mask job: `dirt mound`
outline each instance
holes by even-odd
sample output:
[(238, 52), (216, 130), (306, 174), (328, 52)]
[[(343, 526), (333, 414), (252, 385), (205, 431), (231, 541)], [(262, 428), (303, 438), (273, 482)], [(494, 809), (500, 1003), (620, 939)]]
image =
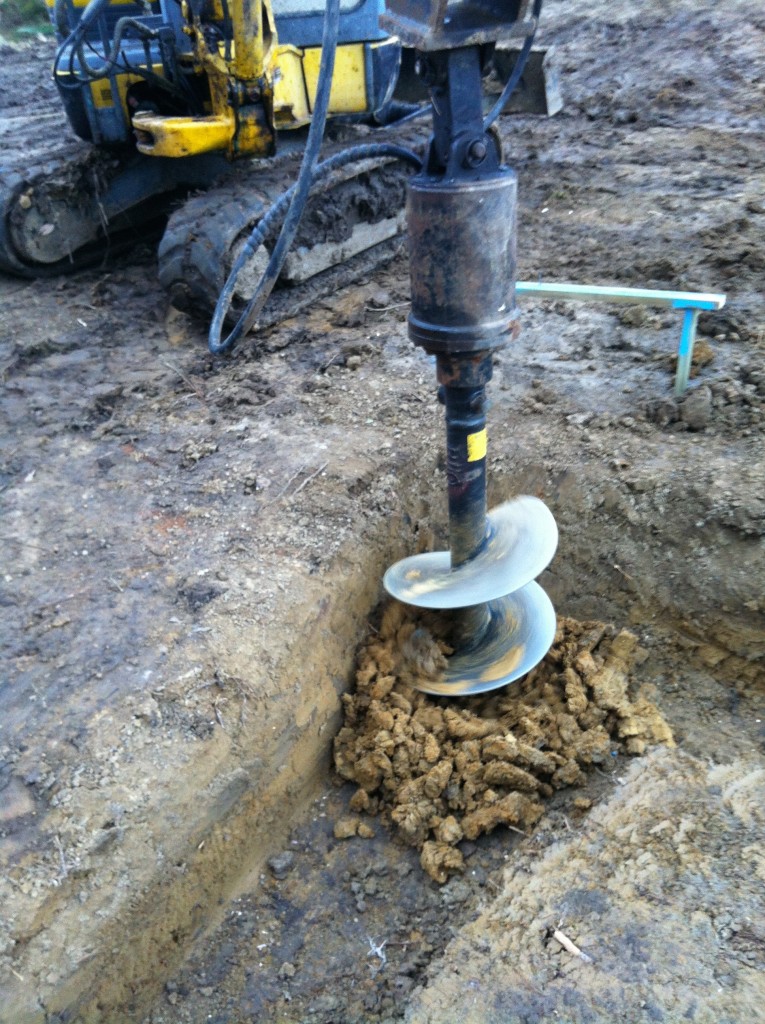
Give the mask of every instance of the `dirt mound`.
[[(511, 688), (480, 697), (443, 701), (416, 690), (417, 677), (436, 678), (450, 649), (430, 632), (433, 620), (415, 617), (401, 604), (391, 604), (385, 612), (379, 633), (363, 649), (357, 674), (357, 691), (344, 697), (345, 723), (335, 740), (335, 767), (340, 775), (360, 786), (351, 801), (352, 811), (387, 815), (405, 842), (421, 849), (421, 866), (438, 882), (446, 882), (449, 873), (464, 870), (463, 855), (456, 845), (502, 825), (522, 830), (535, 824), (545, 810), (542, 801), (561, 788), (585, 782), (584, 767), (604, 762), (617, 749), (641, 755), (651, 743), (674, 745), (671, 730), (644, 688), (631, 696), (630, 676), (643, 657), (634, 634), (600, 623), (561, 619), (552, 649), (539, 666)], [(352, 820), (337, 823), (342, 835), (353, 834)]]
[[(577, 829), (541, 852), (530, 848), (511, 858), (497, 897), (455, 939), (425, 985), (411, 1000), (405, 1016), (406, 1024), (453, 1024), (453, 1006), (460, 1006), (459, 1024), (566, 1020), (567, 1024), (611, 1024), (615, 1021), (714, 1024), (760, 1021), (765, 997), (764, 826), (751, 813), (749, 803), (730, 799), (735, 791), (755, 793), (759, 766), (746, 758), (711, 767), (682, 751), (655, 750), (629, 767), (623, 780)], [(588, 956), (586, 961), (571, 953), (554, 936), (558, 928)]]

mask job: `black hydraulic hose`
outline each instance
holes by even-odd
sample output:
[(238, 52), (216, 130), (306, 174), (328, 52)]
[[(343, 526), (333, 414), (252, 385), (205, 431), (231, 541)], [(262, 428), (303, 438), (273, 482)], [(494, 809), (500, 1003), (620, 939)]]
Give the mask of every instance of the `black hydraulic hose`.
[(324, 131), (332, 82), (339, 25), (340, 0), (327, 0), (323, 29), (320, 67), (313, 113), (302, 163), (288, 212), (266, 269), (248, 306), (227, 338), (221, 341), (223, 324), (236, 280), (233, 268), (218, 300), (209, 333), (209, 350), (216, 354), (225, 351), (249, 329), (272, 290), (297, 230), (313, 180)]
[[(291, 214), (300, 182), (299, 178), (296, 183), (283, 193), (267, 212), (250, 235), (233, 265), (215, 308), (209, 334), (209, 350), (215, 354), (219, 354), (227, 350), (244, 334), (249, 330), (268, 298), (286, 257), (286, 250), (281, 257), (271, 280), (268, 276), (278, 250), (275, 246), (269, 264), (256, 289), (232, 331), (226, 339), (220, 340), (226, 315), (233, 299), (239, 275), (246, 264), (262, 244), (273, 224), (279, 220), (288, 206)], [(313, 170), (309, 185), (309, 190), (336, 170), (349, 163), (367, 159), (394, 158), (410, 163), (419, 170), (422, 165), (420, 157), (412, 151), (391, 143), (373, 143), (352, 147), (318, 164)], [(284, 226), (277, 242), (281, 242), (284, 232)]]
[(405, 124), (413, 121), (427, 114), (431, 114), (433, 109), (432, 104), (428, 103), (421, 106), (417, 106), (409, 112), (382, 126), (387, 129), (392, 128), (397, 128)]
[[(484, 130), (488, 130), (500, 115), (518, 85), (526, 67), (536, 34), (543, 0), (535, 0), (532, 15), (535, 21), (535, 27), (531, 34), (527, 36), (509, 78), (504, 87), (500, 96), (486, 116), (484, 122)], [(383, 126), (388, 128), (401, 126), (432, 112), (432, 102), (421, 106), (409, 105), (411, 109), (407, 111), (402, 109), (401, 116)]]
[(542, 6), (543, 0), (535, 0), (532, 12), (535, 23), (534, 29), (525, 39), (512, 72), (505, 85), (500, 96), (484, 119), (484, 130), (488, 131), (503, 111), (510, 97), (515, 90), (525, 70), (535, 37)]
[[(111, 69), (118, 66), (118, 59), (124, 36), (129, 27), (134, 29), (140, 38), (147, 40), (157, 37), (157, 32), (135, 18), (126, 16), (118, 19), (114, 26), (112, 45), (108, 54), (103, 57), (104, 63), (103, 67), (97, 69), (90, 66), (87, 62), (84, 51), (86, 42), (84, 36), (80, 39), (77, 48), (77, 54), (80, 60), (81, 69), (87, 79), (98, 80), (106, 77)], [(89, 43), (88, 48), (100, 56)], [(147, 60), (147, 67), (151, 64)]]
[[(109, 5), (110, 0), (90, 0), (83, 12), (77, 24), (72, 30), (67, 37), (59, 46), (56, 53), (53, 70), (54, 78), (58, 75), (60, 62), (67, 47), (71, 46), (68, 70), (70, 76), (74, 76), (73, 63), (74, 53), (79, 47), (87, 31), (103, 9)], [(80, 88), (79, 83), (75, 85), (59, 83), (58, 84), (70, 88)]]
[(122, 44), (123, 38), (128, 28), (134, 29), (140, 38), (146, 40), (157, 38), (158, 34), (156, 30), (150, 28), (144, 23), (135, 18), (126, 16), (118, 19), (113, 30), (113, 41), (111, 49), (106, 59), (107, 66), (112, 66), (116, 64)]

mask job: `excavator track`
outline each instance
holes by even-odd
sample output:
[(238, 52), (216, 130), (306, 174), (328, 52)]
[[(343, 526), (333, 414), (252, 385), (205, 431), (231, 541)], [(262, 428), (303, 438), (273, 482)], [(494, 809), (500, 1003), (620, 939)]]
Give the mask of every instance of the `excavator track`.
[[(73, 273), (102, 262), (107, 256), (152, 237), (160, 238), (159, 275), (175, 306), (207, 317), (214, 307), (237, 252), (267, 209), (297, 177), (302, 153), (296, 140), (274, 159), (237, 162), (226, 167), (198, 167), (185, 182), (171, 179), (154, 196), (115, 214), (108, 205), (114, 182), (141, 161), (153, 167), (157, 159), (120, 151), (108, 151), (84, 143), (62, 126), (59, 112), (34, 112), (31, 117), (0, 117), (0, 270), (25, 278), (48, 278)], [(297, 237), (278, 284), (260, 318), (259, 327), (267, 327), (297, 313), (321, 297), (366, 274), (393, 254), (400, 243), (406, 183), (412, 168), (398, 161), (366, 160), (335, 171), (309, 199)], [(323, 158), (357, 143), (383, 138), (414, 147), (422, 142), (422, 127), (409, 125), (406, 130), (371, 131), (368, 127), (347, 125), (338, 129), (343, 141), (326, 144)], [(276, 222), (261, 254), (244, 277), (232, 308), (234, 316), (249, 296), (281, 224)], [(166, 215), (175, 203), (174, 210), (161, 237)], [(195, 184), (198, 194), (185, 197)], [(211, 180), (218, 182), (198, 193)]]
[(107, 217), (102, 200), (108, 193), (111, 184), (135, 158), (132, 154), (101, 150), (77, 139), (62, 122), (62, 115), (58, 110), (0, 117), (0, 270), (25, 278), (46, 278), (74, 272), (97, 263), (107, 255), (147, 237), (146, 225), (154, 219), (157, 233), (161, 233), (161, 224), (155, 222), (167, 198), (161, 203), (156, 199), (112, 217)]
[[(1, 117), (0, 122), (0, 269), (21, 277), (46, 277), (74, 271), (94, 260), (96, 253), (78, 254), (66, 243), (62, 246), (58, 236), (61, 226), (53, 211), (53, 204), (67, 193), (70, 219), (88, 216), (84, 185), (97, 194), (97, 183), (108, 163), (102, 154), (78, 140), (66, 130), (62, 131), (60, 112), (56, 111)], [(57, 244), (66, 251), (57, 258), (54, 251)]]
[[(299, 230), (275, 289), (257, 323), (262, 329), (300, 312), (321, 297), (365, 275), (395, 252), (403, 229), (406, 185), (413, 168), (398, 160), (362, 160), (334, 172), (308, 199)], [(233, 263), (242, 246), (272, 204), (297, 177), (298, 163), (295, 156), (273, 162), (254, 161), (248, 166), (238, 165), (236, 175), (182, 205), (170, 218), (159, 249), (159, 278), (177, 308), (208, 317), (214, 308)], [(229, 314), (229, 321), (234, 321), (254, 291), (282, 224), (276, 222), (240, 280)], [(421, 143), (422, 137), (409, 128), (404, 144)], [(345, 147), (336, 144), (323, 153), (323, 159)], [(386, 141), (396, 133), (385, 132)]]

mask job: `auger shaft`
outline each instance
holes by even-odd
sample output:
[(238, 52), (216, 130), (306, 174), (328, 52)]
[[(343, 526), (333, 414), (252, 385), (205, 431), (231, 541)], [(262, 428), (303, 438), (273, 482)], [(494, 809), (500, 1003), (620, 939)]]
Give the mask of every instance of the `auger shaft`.
[[(473, 559), (487, 540), (485, 388), (492, 376), (492, 353), (514, 328), (515, 228), (515, 175), (502, 165), (496, 139), (482, 130), (480, 50), (473, 46), (420, 57), (420, 67), (434, 94), (434, 133), (425, 170), (411, 181), (407, 206), (413, 300), (409, 323), (411, 338), (437, 357), (439, 396), (445, 407), (449, 524), (451, 564), (455, 568)], [(453, 640), (459, 647), (479, 642), (491, 618), (486, 605), (475, 605), (451, 614)]]
[[(412, 305), (409, 320), (409, 337), (436, 358), (439, 398), (445, 406), (450, 551), (412, 556), (392, 566), (385, 574), (384, 585), (393, 596), (413, 606), (445, 611), (454, 652), (442, 677), (417, 684), (430, 693), (458, 695), (481, 692), (502, 686), (528, 672), (547, 652), (555, 632), (555, 614), (547, 595), (533, 580), (551, 560), (558, 540), (553, 516), (537, 498), (521, 497), (487, 514), (486, 471), (486, 387), (491, 378), (493, 353), (518, 332), (515, 303), (516, 249), (516, 175), (503, 164), (498, 137), (484, 126), (482, 107), (482, 45), (463, 45), (464, 34), (454, 33), (456, 5), (440, 4), (433, 23), (422, 26), (418, 71), (430, 89), (433, 111), (433, 133), (424, 168), (409, 181), (407, 205)], [(400, 25), (406, 29), (411, 11), (405, 3)], [(497, 2), (499, 21), (511, 13)]]
[[(448, 503), (451, 565), (457, 567), (473, 559), (486, 543), (488, 535), (486, 481), (486, 454), (487, 450), (485, 386), (492, 374), (491, 357), (483, 355), (455, 359), (443, 354), (437, 358), (437, 372), (440, 383), (439, 396), (445, 405)], [(452, 631), (455, 642), (461, 646), (480, 639), (487, 629), (490, 617), (486, 604), (459, 609), (452, 617)]]

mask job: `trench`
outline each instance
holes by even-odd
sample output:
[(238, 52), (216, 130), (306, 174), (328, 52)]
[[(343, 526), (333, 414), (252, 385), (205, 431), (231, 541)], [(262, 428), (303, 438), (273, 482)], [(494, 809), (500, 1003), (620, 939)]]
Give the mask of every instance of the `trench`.
[[(194, 835), (194, 851), (185, 850), (183, 878), (162, 877), (145, 895), (135, 920), (141, 925), (122, 952), (119, 972), (104, 972), (74, 999), (82, 1022), (110, 1019), (113, 1014), (164, 1024), (208, 1020), (374, 1020), (401, 1019), (412, 988), (421, 982), (450, 939), (491, 894), (520, 837), (501, 828), (472, 844), (464, 878), (441, 889), (421, 872), (417, 852), (395, 840), (378, 819), (370, 819), (370, 838), (337, 841), (333, 824), (347, 813), (352, 787), (340, 784), (330, 765), (330, 746), (340, 724), (340, 697), (352, 684), (357, 646), (379, 608), (382, 570), (412, 546), (422, 521), (414, 511), (398, 524), (373, 522), (353, 556), (353, 573), (344, 568), (325, 581), (327, 604), (320, 628), (324, 641), (307, 629), (297, 642), (297, 658), (281, 666), (283, 676), (323, 681), (304, 730), (284, 736), (272, 753), (275, 769), (254, 782), (255, 773), (241, 769), (222, 784), (213, 819), (205, 821)], [(699, 578), (679, 592), (664, 585), (676, 541), (672, 535), (656, 540), (656, 523), (647, 517), (626, 527), (608, 505), (609, 483), (563, 473), (553, 477), (532, 457), (491, 477), (490, 506), (517, 492), (538, 494), (547, 500), (559, 522), (562, 543), (552, 566), (541, 578), (560, 615), (600, 619), (633, 630), (648, 653), (639, 681), (651, 683), (682, 747), (700, 757), (757, 742), (753, 725), (742, 728), (740, 711), (762, 676), (757, 664), (763, 636), (733, 593), (718, 594), (710, 609), (707, 579)], [(723, 564), (708, 563), (707, 577), (731, 580), (731, 566), (752, 560), (752, 541), (741, 536), (718, 551)], [(437, 487), (423, 495), (419, 484), (402, 503), (425, 514), (438, 537), (445, 532)], [(537, 829), (541, 835), (564, 826), (577, 790), (557, 792)], [(590, 772), (585, 795), (595, 802), (613, 783)], [(415, 941), (417, 921), (427, 921), (427, 941)], [(689, 699), (703, 709), (702, 719), (689, 710)]]
[[(352, 787), (340, 787), (330, 764), (330, 747), (341, 723), (340, 698), (352, 685), (359, 644), (378, 621), (383, 571), (433, 532), (438, 547), (446, 536), (444, 482), (426, 427), (417, 440), (351, 465), (341, 482), (353, 479), (340, 505), (323, 510), (331, 530), (350, 505), (370, 510), (353, 537), (350, 528), (316, 575), (286, 560), (285, 593), (258, 630), (244, 629), (235, 602), (205, 604), (205, 627), (215, 625), (217, 658), (239, 674), (258, 679), (264, 691), (250, 703), (249, 724), (235, 748), (223, 729), (214, 729), (199, 763), (186, 763), (191, 780), (177, 806), (169, 779), (144, 834), (125, 832), (118, 868), (105, 865), (78, 961), (69, 976), (51, 980), (39, 1007), (12, 1009), (13, 1024), (48, 1021), (150, 1020), (153, 1024), (195, 1024), (204, 1020), (357, 1021), (400, 1019), (413, 990), (427, 980), (451, 940), (500, 886), (503, 868), (523, 844), (559, 835), (575, 817), (576, 790), (560, 790), (528, 840), (502, 828), (474, 842), (464, 875), (439, 888), (421, 871), (418, 852), (399, 843), (378, 819), (370, 819), (371, 838), (338, 841), (333, 825), (347, 814)], [(571, 435), (555, 421), (566, 411), (523, 409), (524, 380), (540, 372), (518, 360), (510, 364), (521, 385), (503, 390), (501, 373), (492, 389), (489, 507), (522, 492), (544, 498), (558, 521), (561, 540), (556, 558), (541, 579), (560, 615), (601, 619), (633, 630), (648, 653), (638, 681), (650, 683), (683, 751), (722, 763), (734, 755), (751, 753), (761, 741), (753, 710), (765, 643), (759, 607), (763, 543), (739, 459), (726, 468), (725, 438), (707, 452), (688, 443), (672, 457), (667, 435), (646, 426), (645, 440), (604, 433), (606, 443), (624, 445), (604, 457), (591, 447), (598, 439)], [(57, 942), (65, 949), (82, 930), (80, 879), (72, 872), (25, 929), (22, 940), (45, 964)], [(369, 481), (393, 472), (398, 488), (396, 512), (381, 515), (368, 500)], [(266, 569), (277, 574), (288, 532), (299, 527), (299, 513), (284, 522)], [(614, 781), (592, 772), (584, 792), (594, 803), (609, 794)], [(167, 695), (161, 709), (170, 722), (177, 706)], [(137, 879), (130, 873), (142, 856), (150, 865)], [(205, 539), (186, 554), (195, 568)], [(205, 595), (191, 589), (183, 599), (190, 605)], [(737, 481), (723, 502), (726, 473)], [(611, 774), (621, 772), (630, 759), (618, 758)], [(563, 380), (560, 395), (580, 382)], [(442, 444), (435, 412), (432, 433)], [(270, 627), (280, 636), (270, 650)]]

